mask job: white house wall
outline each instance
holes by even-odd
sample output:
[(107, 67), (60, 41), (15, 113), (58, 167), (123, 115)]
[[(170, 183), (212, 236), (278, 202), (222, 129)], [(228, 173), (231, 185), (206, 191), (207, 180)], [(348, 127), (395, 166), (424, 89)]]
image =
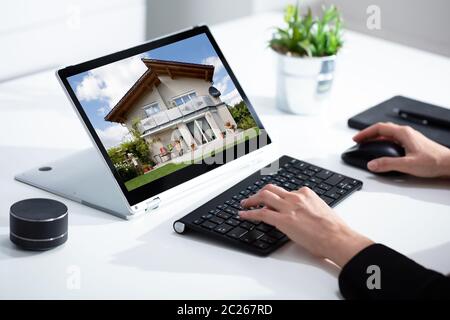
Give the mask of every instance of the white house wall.
[(172, 79), (168, 76), (158, 76), (161, 82), (158, 86), (159, 93), (160, 93), (164, 101), (169, 105), (169, 102), (173, 100), (173, 98), (189, 92), (195, 91), (198, 97), (199, 96), (209, 95), (208, 89), (211, 85), (209, 82), (201, 79), (181, 77), (176, 77)]
[(144, 112), (143, 107), (151, 103), (158, 102), (161, 110), (167, 110), (167, 107), (158, 90), (154, 86), (153, 90), (148, 89), (149, 92), (144, 93), (135, 101), (133, 105), (134, 105), (126, 115), (127, 119), (126, 124), (129, 130), (132, 128), (132, 124), (135, 119), (142, 119)]
[(226, 105), (220, 105), (222, 106), (218, 106), (217, 109), (219, 115), (222, 120), (223, 118), (224, 123), (229, 122), (236, 127), (237, 127), (237, 125), (228, 108)]

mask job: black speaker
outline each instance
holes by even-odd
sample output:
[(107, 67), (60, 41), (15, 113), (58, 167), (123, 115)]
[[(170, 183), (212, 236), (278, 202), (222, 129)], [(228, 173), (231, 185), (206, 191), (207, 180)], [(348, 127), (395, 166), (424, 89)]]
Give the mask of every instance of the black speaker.
[(10, 209), (10, 240), (18, 246), (24, 249), (31, 250), (37, 250), (41, 251), (51, 249), (60, 245), (66, 242), (68, 237), (68, 209), (62, 202), (50, 199), (37, 198), (33, 199), (28, 199), (17, 202), (12, 205)]

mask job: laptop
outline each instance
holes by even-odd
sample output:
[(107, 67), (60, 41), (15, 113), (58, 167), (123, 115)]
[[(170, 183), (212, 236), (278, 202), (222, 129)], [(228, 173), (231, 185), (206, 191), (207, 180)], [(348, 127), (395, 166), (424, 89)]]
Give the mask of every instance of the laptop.
[[(256, 254), (267, 255), (288, 241), (287, 237), (274, 227), (258, 221), (242, 221), (238, 214), (241, 200), (254, 194), (267, 184), (271, 183), (292, 191), (304, 186), (311, 188), (330, 206), (334, 206), (362, 187), (363, 182), (288, 156), (274, 157), (269, 150), (273, 143), (207, 26), (198, 26), (119, 52), (58, 70), (57, 77), (92, 140), (96, 152), (89, 150), (70, 158), (17, 175), (16, 179), (33, 185), (127, 219), (150, 212), (157, 207), (164, 195), (196, 181), (203, 186), (197, 191), (207, 189), (211, 178), (224, 177), (238, 173), (243, 166), (250, 166), (254, 172), (246, 176), (238, 183), (173, 222), (174, 230), (179, 234), (189, 231), (201, 234), (207, 239), (214, 239)], [(188, 194), (176, 200), (189, 202)], [(266, 161), (254, 161), (263, 154)]]

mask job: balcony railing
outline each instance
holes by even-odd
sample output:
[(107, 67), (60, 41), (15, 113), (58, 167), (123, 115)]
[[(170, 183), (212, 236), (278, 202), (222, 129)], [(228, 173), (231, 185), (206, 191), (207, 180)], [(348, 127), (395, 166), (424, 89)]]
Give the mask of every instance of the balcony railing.
[(161, 111), (154, 114), (150, 116), (143, 118), (140, 122), (140, 129), (142, 133), (143, 133), (157, 127), (179, 119), (184, 117), (206, 107), (212, 106), (216, 105), (210, 96), (199, 96), (194, 98), (188, 102), (170, 109)]

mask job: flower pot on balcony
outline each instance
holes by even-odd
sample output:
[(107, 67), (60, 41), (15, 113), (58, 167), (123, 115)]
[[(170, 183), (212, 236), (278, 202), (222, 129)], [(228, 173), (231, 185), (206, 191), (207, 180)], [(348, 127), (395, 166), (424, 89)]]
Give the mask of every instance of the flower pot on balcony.
[(282, 54), (274, 51), (277, 59), (277, 105), (279, 109), (290, 113), (306, 115), (311, 115), (316, 114), (322, 111), (331, 90), (333, 81), (336, 59), (335, 55), (323, 57), (298, 57)]

